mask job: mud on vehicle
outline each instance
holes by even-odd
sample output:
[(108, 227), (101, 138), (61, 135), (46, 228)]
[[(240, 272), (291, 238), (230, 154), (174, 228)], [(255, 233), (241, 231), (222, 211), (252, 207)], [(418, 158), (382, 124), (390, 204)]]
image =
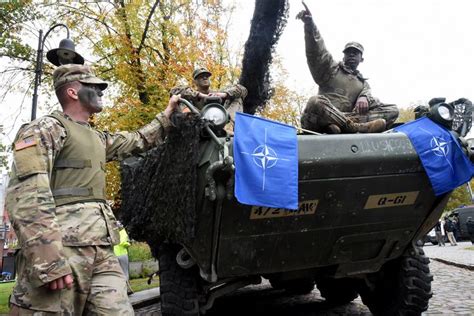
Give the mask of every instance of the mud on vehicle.
[[(284, 290), (290, 295), (301, 295), (311, 292), (315, 285), (326, 300), (336, 304), (349, 303), (359, 295), (375, 315), (419, 315), (428, 308), (433, 278), (429, 269), (429, 260), (415, 243), (437, 223), (451, 193), (436, 197), (421, 163), (409, 139), (402, 133), (319, 135), (299, 135), (299, 209), (295, 211), (239, 204), (233, 194), (233, 171), (232, 137), (216, 137), (207, 112), (203, 121), (199, 114), (190, 114), (175, 120), (176, 129), (172, 131), (166, 143), (138, 161), (123, 164), (124, 196), (123, 218), (133, 238), (148, 241), (160, 265), (161, 306), (163, 315), (201, 315), (211, 308), (216, 298), (266, 278), (274, 288)], [(220, 117), (213, 108), (214, 121)]]

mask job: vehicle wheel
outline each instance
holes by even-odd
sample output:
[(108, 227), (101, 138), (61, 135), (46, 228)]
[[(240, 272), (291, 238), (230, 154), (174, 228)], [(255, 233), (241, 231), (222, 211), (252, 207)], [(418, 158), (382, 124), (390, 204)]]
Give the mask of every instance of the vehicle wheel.
[(325, 279), (317, 280), (316, 283), (317, 287), (320, 292), (321, 296), (325, 298), (326, 301), (332, 304), (342, 305), (350, 302), (357, 298), (358, 294), (355, 283), (352, 279)]
[(283, 289), (290, 294), (299, 295), (304, 295), (308, 294), (312, 292), (314, 288), (314, 281), (311, 279), (299, 279), (295, 280), (288, 280), (284, 281), (274, 280), (270, 280), (271, 286), (276, 289)]
[(159, 254), (160, 297), (161, 307), (161, 312), (163, 316), (181, 315), (192, 316), (199, 316), (198, 286), (198, 274), (196, 266), (188, 269), (184, 269), (179, 266), (176, 261), (176, 255), (181, 247), (174, 245), (164, 244), (160, 247)]
[(429, 260), (424, 254), (422, 249), (418, 247), (418, 253), (414, 250), (410, 251), (410, 254), (399, 259), (386, 263), (382, 269), (375, 276), (374, 285), (371, 289), (367, 285), (363, 285), (359, 290), (363, 303), (368, 306), (371, 312), (375, 315), (418, 315), (427, 310), (429, 300), (432, 296), (431, 287), (431, 283), (433, 279), (429, 269)]

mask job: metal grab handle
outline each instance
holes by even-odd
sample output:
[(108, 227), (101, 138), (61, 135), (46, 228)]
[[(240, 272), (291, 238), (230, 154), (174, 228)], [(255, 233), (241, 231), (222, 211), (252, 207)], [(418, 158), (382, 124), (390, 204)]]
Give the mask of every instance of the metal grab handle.
[(181, 98), (179, 98), (179, 102), (184, 104), (188, 107), (190, 111), (196, 114), (198, 114), (200, 115), (201, 113), (194, 105), (185, 99)]

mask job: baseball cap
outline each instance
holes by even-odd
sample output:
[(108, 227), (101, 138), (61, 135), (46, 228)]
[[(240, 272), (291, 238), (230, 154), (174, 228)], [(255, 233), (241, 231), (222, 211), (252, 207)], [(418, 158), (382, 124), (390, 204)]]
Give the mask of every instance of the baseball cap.
[(82, 65), (78, 64), (67, 64), (57, 67), (53, 73), (53, 80), (54, 88), (57, 89), (61, 86), (67, 83), (71, 82), (78, 81), (85, 84), (91, 84), (98, 85), (101, 90), (105, 90), (109, 84), (107, 82), (100, 79), (95, 76), (89, 66)]
[(343, 51), (344, 52), (349, 48), (354, 48), (358, 50), (362, 53), (364, 52), (364, 48), (360, 43), (356, 42), (350, 42), (346, 44)]
[(207, 73), (210, 77), (212, 74), (207, 68), (203, 67), (198, 67), (200, 68), (196, 68), (193, 72), (192, 75), (193, 79), (195, 79), (200, 75), (204, 73)]

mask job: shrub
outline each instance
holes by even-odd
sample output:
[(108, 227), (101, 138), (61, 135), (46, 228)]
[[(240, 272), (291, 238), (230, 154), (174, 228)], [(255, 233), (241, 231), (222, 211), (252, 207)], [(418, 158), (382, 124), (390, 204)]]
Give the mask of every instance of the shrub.
[(132, 262), (136, 262), (149, 260), (153, 258), (149, 247), (146, 243), (142, 242), (132, 242), (130, 247), (128, 249), (129, 261)]

